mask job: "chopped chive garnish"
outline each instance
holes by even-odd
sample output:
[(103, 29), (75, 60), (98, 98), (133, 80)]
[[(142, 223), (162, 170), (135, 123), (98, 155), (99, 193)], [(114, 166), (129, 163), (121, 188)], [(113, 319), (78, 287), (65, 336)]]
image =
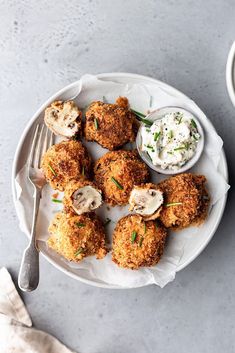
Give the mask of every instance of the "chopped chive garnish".
[(94, 125), (96, 130), (98, 130), (99, 126), (98, 127), (98, 122), (96, 118), (94, 118)]
[(131, 243), (133, 244), (136, 238), (137, 234), (137, 232), (135, 231), (133, 231), (131, 237)]
[(181, 146), (183, 147), (174, 148), (174, 151), (185, 150), (185, 146)]
[(77, 256), (83, 252), (83, 248), (79, 248), (75, 253), (74, 255)]
[(171, 129), (168, 135), (171, 140), (173, 137), (173, 131)]
[(178, 124), (181, 124), (183, 116), (180, 116), (178, 119)]
[(188, 150), (190, 146), (190, 143), (186, 142), (184, 146), (185, 146), (186, 150)]
[(142, 247), (142, 244), (144, 239), (145, 238), (141, 237), (139, 243), (139, 247)]
[(49, 162), (48, 165), (48, 166), (51, 171), (55, 177), (56, 175), (57, 177), (57, 174)]
[(85, 173), (85, 168), (86, 167), (82, 166), (82, 174), (84, 177)]
[(151, 109), (152, 106), (153, 98), (154, 97), (150, 96), (149, 106)]
[(197, 129), (197, 125), (194, 119), (191, 119), (191, 125), (196, 129)]
[(77, 222), (75, 223), (77, 227), (82, 228), (80, 227), (85, 227), (85, 224), (83, 223)]
[(198, 139), (195, 134), (193, 134), (193, 138), (197, 141), (198, 141)]
[(156, 220), (155, 224), (155, 228), (158, 229), (158, 222)]
[(137, 115), (144, 118), (147, 116), (145, 115), (144, 114), (137, 111), (133, 109), (131, 109), (132, 112)]
[(132, 109), (130, 110), (135, 114), (138, 119), (139, 120), (143, 122), (145, 124), (149, 126), (151, 126), (153, 123), (149, 120), (144, 118), (147, 117), (142, 113), (136, 111)]
[(146, 125), (151, 126), (153, 124), (150, 120), (139, 117), (140, 122), (141, 121)]
[(169, 151), (168, 150), (167, 154), (172, 155), (173, 155), (173, 152)]
[(168, 207), (173, 206), (181, 205), (184, 203), (180, 202), (172, 202), (174, 203), (169, 203), (164, 206)]
[(104, 221), (104, 226), (107, 226), (111, 221), (111, 219), (107, 218), (105, 222)]
[(152, 159), (149, 153), (146, 151), (147, 156), (148, 156), (152, 163)]
[(107, 103), (106, 97), (104, 95), (103, 97), (103, 102), (106, 103)]
[(155, 133), (154, 134), (154, 141), (157, 141), (159, 138), (161, 134), (161, 132), (157, 132)]
[(57, 199), (53, 198), (52, 197), (52, 202), (57, 203), (62, 203), (62, 200)]
[(121, 190), (123, 190), (123, 186), (113, 177), (111, 177), (111, 179), (116, 186)]
[(146, 226), (146, 222), (144, 222), (144, 235), (146, 232), (147, 227)]
[(152, 149), (153, 149), (153, 146), (149, 145), (146, 145), (147, 148)]

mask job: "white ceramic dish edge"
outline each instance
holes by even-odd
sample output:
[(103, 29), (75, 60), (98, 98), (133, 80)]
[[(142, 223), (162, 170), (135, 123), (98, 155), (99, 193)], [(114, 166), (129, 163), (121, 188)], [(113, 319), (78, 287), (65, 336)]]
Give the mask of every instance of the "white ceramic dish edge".
[(231, 100), (234, 106), (235, 106), (235, 42), (234, 42), (230, 49), (227, 61), (226, 68), (226, 81), (228, 93)]

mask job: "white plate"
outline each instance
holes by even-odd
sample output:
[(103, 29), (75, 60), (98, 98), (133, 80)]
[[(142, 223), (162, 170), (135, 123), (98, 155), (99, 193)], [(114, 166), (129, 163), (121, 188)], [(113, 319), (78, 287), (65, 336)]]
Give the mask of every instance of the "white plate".
[[(25, 163), (31, 137), (33, 125), (40, 115), (50, 103), (52, 101), (59, 98), (68, 99), (76, 94), (79, 81), (77, 81), (72, 84), (67, 86), (48, 99), (34, 115), (27, 125), (22, 135), (17, 148), (13, 164), (12, 179), (12, 184), (14, 203), (16, 207), (16, 200), (15, 180), (16, 176)], [(226, 201), (226, 193), (213, 207), (210, 213), (210, 216), (207, 221), (207, 231), (200, 237), (193, 237), (187, 244), (184, 249), (184, 253), (180, 260), (176, 271), (179, 271), (185, 267), (195, 259), (199, 255), (209, 242), (213, 236), (220, 222), (224, 209)], [(190, 99), (174, 88), (160, 81), (144, 76), (126, 73), (109, 73), (97, 75), (101, 79), (109, 81), (114, 81), (126, 84), (138, 83), (143, 84), (153, 84), (163, 89), (168, 93), (180, 98)], [(52, 255), (44, 245), (40, 250), (47, 260), (63, 272), (76, 279), (86, 283), (100, 287), (111, 288), (125, 288), (114, 285), (111, 285), (89, 275), (84, 271), (69, 267), (66, 263), (56, 256)], [(219, 171), (226, 180), (228, 179), (227, 164), (224, 152), (222, 149), (219, 164)], [(210, 129), (215, 129), (209, 121)], [(16, 210), (19, 218), (19, 212), (17, 206)], [(203, 115), (199, 107), (198, 110)]]
[(231, 100), (234, 106), (235, 106), (235, 42), (234, 42), (230, 49), (227, 61), (226, 68), (226, 79), (227, 89)]

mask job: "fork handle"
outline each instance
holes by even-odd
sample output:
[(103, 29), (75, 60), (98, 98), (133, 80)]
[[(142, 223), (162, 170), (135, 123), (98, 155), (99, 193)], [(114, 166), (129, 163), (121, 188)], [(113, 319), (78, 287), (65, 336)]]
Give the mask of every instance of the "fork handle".
[(31, 233), (30, 242), (28, 246), (24, 251), (22, 259), (18, 278), (18, 282), (19, 288), (23, 291), (27, 291), (29, 292), (34, 290), (37, 288), (39, 281), (39, 252), (36, 246), (36, 226), (37, 218), (39, 207), (41, 195), (41, 190), (35, 187), (33, 198), (34, 198), (33, 216)]
[(21, 290), (29, 292), (34, 290), (37, 288), (39, 281), (39, 253), (35, 246), (31, 242), (28, 247), (25, 250), (23, 254), (20, 270), (18, 280), (18, 284)]

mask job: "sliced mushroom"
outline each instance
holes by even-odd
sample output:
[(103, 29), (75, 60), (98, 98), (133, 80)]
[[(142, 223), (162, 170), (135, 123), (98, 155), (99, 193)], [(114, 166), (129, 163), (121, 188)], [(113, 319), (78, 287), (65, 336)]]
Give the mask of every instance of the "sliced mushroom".
[(162, 191), (159, 190), (146, 187), (140, 187), (136, 186), (138, 187), (134, 187), (130, 195), (129, 202), (131, 211), (134, 211), (145, 218), (145, 220), (150, 220), (158, 218), (161, 210), (161, 207), (163, 203), (163, 195)]
[(102, 196), (100, 191), (89, 185), (87, 185), (75, 191), (72, 195), (72, 206), (75, 212), (79, 215), (89, 212), (93, 211), (102, 205)]
[(66, 137), (72, 137), (80, 130), (81, 126), (81, 122), (82, 114), (78, 107), (77, 107), (73, 101), (64, 101), (66, 102), (59, 101), (55, 101), (45, 110), (45, 114), (44, 119), (45, 123), (48, 127), (54, 134)]

